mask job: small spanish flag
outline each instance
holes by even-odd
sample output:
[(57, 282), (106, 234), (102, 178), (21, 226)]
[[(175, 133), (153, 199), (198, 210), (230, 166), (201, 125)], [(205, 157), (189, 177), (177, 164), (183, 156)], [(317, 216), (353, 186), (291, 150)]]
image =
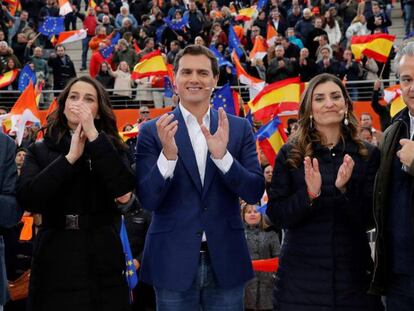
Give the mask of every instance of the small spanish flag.
[(256, 6), (252, 6), (252, 7), (240, 9), (238, 14), (235, 18), (235, 20), (240, 21), (248, 21), (252, 20), (257, 13)]
[(19, 70), (15, 69), (10, 71), (3, 73), (5, 74), (0, 75), (0, 88), (3, 88), (11, 84), (19, 75)]
[(400, 85), (398, 84), (399, 85), (394, 85), (385, 89), (384, 90), (384, 99), (387, 103), (391, 105), (390, 110), (390, 116), (393, 117), (406, 107), (406, 105), (401, 95)]
[(138, 79), (150, 76), (159, 75), (168, 75), (168, 70), (166, 65), (164, 59), (159, 50), (155, 50), (141, 58), (140, 62), (135, 66), (132, 75), (131, 75), (133, 79)]
[(379, 62), (384, 63), (386, 62), (393, 46), (393, 43), (396, 37), (395, 35), (383, 34), (372, 34), (374, 35), (358, 36), (353, 36), (351, 42), (351, 49), (354, 55), (357, 60), (361, 59), (363, 54)]

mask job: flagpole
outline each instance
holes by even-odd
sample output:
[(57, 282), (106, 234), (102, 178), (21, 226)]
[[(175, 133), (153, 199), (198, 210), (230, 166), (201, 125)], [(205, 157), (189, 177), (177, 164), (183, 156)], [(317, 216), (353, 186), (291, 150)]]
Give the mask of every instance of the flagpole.
[(385, 62), (381, 70), (379, 77), (380, 81), (382, 79), (382, 75), (386, 65), (386, 62)]

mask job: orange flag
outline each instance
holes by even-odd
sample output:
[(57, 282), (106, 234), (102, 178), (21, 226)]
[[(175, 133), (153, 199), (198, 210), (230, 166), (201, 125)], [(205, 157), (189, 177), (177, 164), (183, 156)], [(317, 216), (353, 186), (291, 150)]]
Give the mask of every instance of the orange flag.
[(11, 128), (16, 134), (16, 139), (19, 146), (22, 141), (23, 137), (24, 129), (27, 122), (40, 122), (41, 118), (36, 103), (36, 96), (32, 80), (29, 84), (25, 89), (15, 103), (13, 107), (10, 112), (11, 119), (12, 123)]
[(59, 7), (60, 7), (59, 11), (59, 15), (64, 16), (69, 13), (73, 11), (70, 2), (67, 0), (59, 0)]
[(33, 232), (32, 231), (33, 221), (33, 217), (31, 216), (23, 216), (21, 220), (23, 223), (23, 227), (20, 234), (20, 238), (19, 239), (23, 241), (28, 241), (32, 239)]
[(255, 38), (255, 42), (253, 47), (250, 53), (250, 60), (257, 59), (263, 59), (263, 57), (267, 55), (267, 47), (263, 37), (261, 36), (259, 36)]
[(268, 24), (267, 31), (267, 36), (266, 40), (267, 44), (269, 47), (273, 45), (275, 43), (276, 39), (276, 38), (278, 34), (274, 27), (270, 24)]

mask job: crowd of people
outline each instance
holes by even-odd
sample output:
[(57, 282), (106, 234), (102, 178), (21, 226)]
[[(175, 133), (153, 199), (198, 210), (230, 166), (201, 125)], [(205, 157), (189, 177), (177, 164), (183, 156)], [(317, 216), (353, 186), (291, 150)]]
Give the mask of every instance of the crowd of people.
[[(396, 60), (402, 95), (407, 107), (392, 120), (387, 107), (380, 105), (381, 79), (389, 77), (393, 52), (385, 64), (368, 57), (356, 62), (350, 48), (351, 36), (388, 32), (391, 21), (391, 2), (269, 0), (253, 20), (237, 19), (239, 9), (255, 4), (248, 1), (97, 1), (94, 8), (87, 0), (83, 11), (81, 1), (71, 0), (72, 12), (65, 16), (65, 30), (75, 29), (79, 18), (88, 34), (82, 43), (81, 71), (89, 70), (89, 76), (76, 77), (76, 69), (63, 44), (53, 47), (48, 37), (36, 34), (36, 29), (46, 16), (59, 16), (59, 7), (55, 0), (40, 1), (21, 1), (22, 11), (13, 17), (3, 5), (0, 13), (0, 71), (4, 73), (28, 63), (35, 69), (37, 79), (56, 91), (58, 109), (49, 116), (41, 141), (35, 143), (36, 125), (26, 128), (22, 145), (17, 150), (9, 136), (0, 133), (0, 185), (1, 227), (0, 310), (79, 310), (254, 310), (303, 311), (324, 310), (381, 311), (412, 310), (414, 306), (414, 272), (411, 263), (414, 259), (414, 243), (411, 201), (414, 152), (413, 134), (414, 44), (400, 49)], [(262, 124), (255, 122), (252, 131), (248, 121), (210, 108), (213, 89), (224, 84), (239, 85), (229, 65), (220, 66), (209, 47), (213, 46), (230, 62), (229, 26), (233, 28), (243, 48), (242, 65), (250, 75), (270, 83), (297, 76), (309, 84), (303, 95), (298, 116), (288, 121), (288, 141), (279, 152), (275, 163), (269, 163), (261, 149), (257, 150), (253, 134)], [(133, 80), (130, 71), (145, 55), (157, 49), (161, 50), (167, 63), (174, 67), (175, 109), (155, 120), (150, 120), (148, 106), (160, 107), (172, 104), (148, 89), (165, 86), (157, 76)], [(139, 101), (139, 135), (124, 142), (120, 138), (109, 94), (127, 101)], [(381, 129), (374, 129), (372, 115), (364, 112), (358, 120), (353, 110), (353, 101), (358, 99), (358, 89), (344, 87), (344, 81), (371, 80), (373, 89), (372, 108), (380, 116)], [(139, 284), (131, 291), (126, 280), (128, 272), (119, 233), (124, 218), (134, 259), (131, 264), (139, 274)], [(8, 302), (7, 279), (14, 279), (31, 268), (28, 299)], [(249, 55), (258, 36), (266, 37), (269, 24), (279, 33), (263, 59), (251, 59)], [(280, 257), (278, 273), (253, 271), (251, 260)], [(22, 214), (33, 218), (33, 235), (27, 240), (22, 239)], [(377, 227), (375, 266), (373, 261), (366, 231)], [(412, 2), (403, 2), (405, 32), (409, 36)], [(108, 59), (101, 52), (119, 32), (121, 37)], [(184, 19), (189, 21), (180, 29), (164, 28), (166, 16), (176, 23)], [(12, 83), (3, 90), (17, 90), (17, 83)], [(123, 131), (133, 130), (134, 125), (126, 124)], [(8, 106), (1, 108), (0, 114), (7, 113)]]

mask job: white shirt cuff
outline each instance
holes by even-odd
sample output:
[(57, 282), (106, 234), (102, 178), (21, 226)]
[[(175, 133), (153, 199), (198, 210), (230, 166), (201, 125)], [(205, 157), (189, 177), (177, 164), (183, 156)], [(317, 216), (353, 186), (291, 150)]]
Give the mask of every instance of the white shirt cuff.
[(164, 179), (172, 178), (176, 166), (177, 160), (168, 160), (165, 156), (162, 151), (161, 152), (157, 161), (157, 165), (160, 172)]
[(220, 170), (223, 174), (226, 174), (229, 170), (234, 160), (231, 154), (230, 154), (227, 149), (226, 153), (222, 159), (214, 159), (211, 154), (210, 157), (215, 164)]

